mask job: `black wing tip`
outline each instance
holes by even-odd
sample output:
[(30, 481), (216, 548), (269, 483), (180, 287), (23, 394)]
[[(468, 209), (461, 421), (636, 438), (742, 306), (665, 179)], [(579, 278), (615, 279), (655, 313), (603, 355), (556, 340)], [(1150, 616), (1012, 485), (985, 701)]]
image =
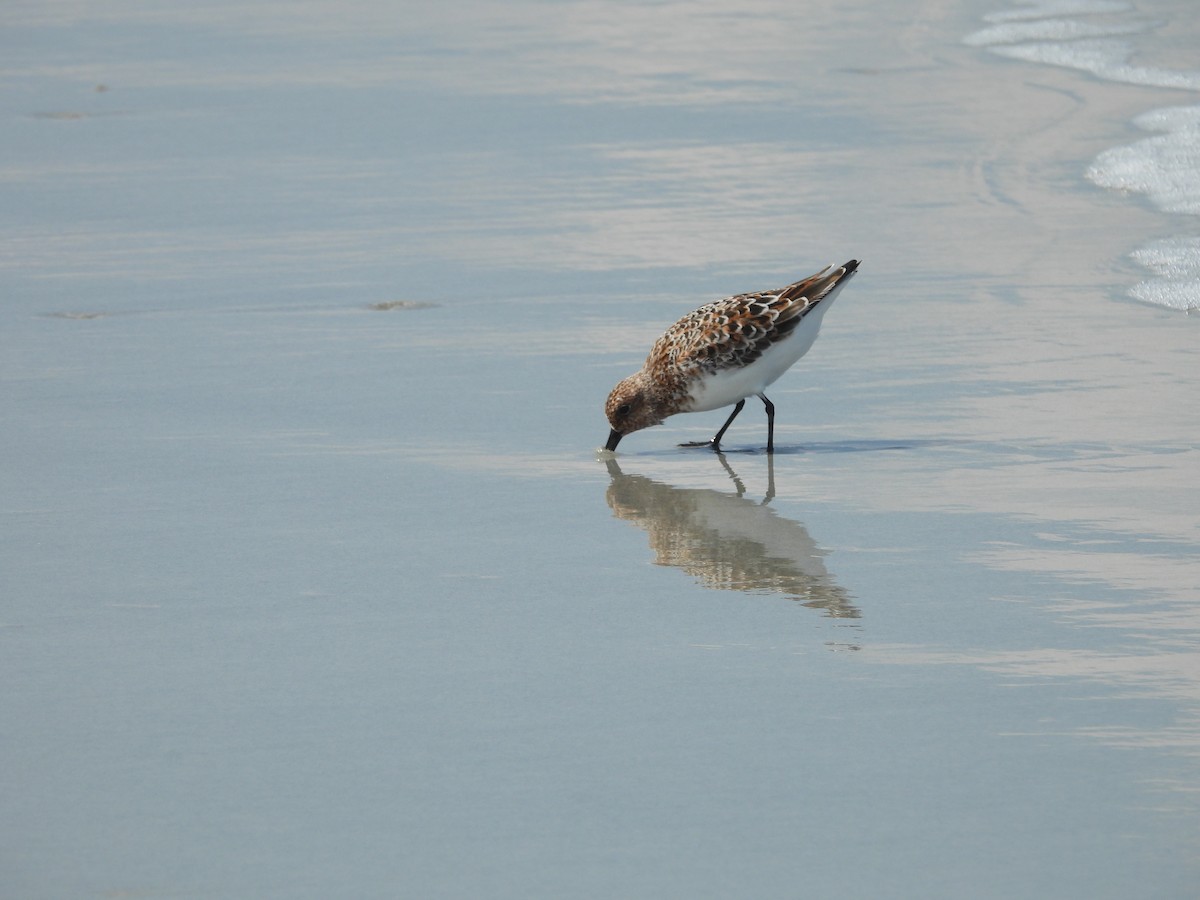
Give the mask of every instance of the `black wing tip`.
[(845, 270), (845, 275), (849, 275), (854, 273), (860, 265), (860, 260), (856, 259), (850, 259), (840, 267)]

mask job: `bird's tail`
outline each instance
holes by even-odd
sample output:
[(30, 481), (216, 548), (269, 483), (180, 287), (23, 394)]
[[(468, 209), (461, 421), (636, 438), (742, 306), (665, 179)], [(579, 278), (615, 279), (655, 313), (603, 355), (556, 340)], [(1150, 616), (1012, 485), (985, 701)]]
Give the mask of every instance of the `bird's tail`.
[(787, 287), (780, 293), (780, 299), (795, 301), (803, 299), (809, 301), (804, 308), (809, 308), (817, 303), (845, 284), (856, 271), (860, 260), (852, 259), (840, 266), (829, 266), (817, 273)]

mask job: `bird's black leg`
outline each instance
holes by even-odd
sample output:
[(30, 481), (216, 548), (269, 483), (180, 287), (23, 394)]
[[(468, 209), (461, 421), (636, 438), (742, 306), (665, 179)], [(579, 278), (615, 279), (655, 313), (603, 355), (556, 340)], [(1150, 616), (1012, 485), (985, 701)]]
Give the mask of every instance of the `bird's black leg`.
[(745, 399), (741, 399), (735, 406), (731, 414), (723, 425), (710, 441), (692, 442), (681, 444), (680, 447), (709, 446), (714, 450), (719, 450), (721, 440), (726, 431), (742, 409), (745, 403)]
[(713, 449), (715, 450), (719, 449), (720, 442), (725, 433), (744, 406), (745, 399), (741, 399), (735, 406), (731, 414), (723, 425), (718, 431), (710, 442)]
[(768, 454), (773, 454), (773, 435), (774, 407), (773, 403), (763, 394), (757, 394), (764, 404), (768, 421), (768, 440), (766, 449)]

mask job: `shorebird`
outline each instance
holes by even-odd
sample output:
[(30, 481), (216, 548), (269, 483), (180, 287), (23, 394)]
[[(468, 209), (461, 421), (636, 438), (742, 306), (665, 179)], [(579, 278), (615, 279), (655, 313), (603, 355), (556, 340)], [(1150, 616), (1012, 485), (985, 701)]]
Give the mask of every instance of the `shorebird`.
[(625, 435), (660, 423), (676, 413), (708, 411), (735, 403), (733, 411), (711, 440), (679, 445), (720, 448), (720, 441), (751, 395), (764, 402), (768, 422), (767, 453), (773, 453), (774, 406), (763, 392), (809, 350), (817, 337), (823, 315), (857, 269), (860, 261), (852, 259), (840, 266), (830, 266), (809, 277), (781, 289), (737, 295), (703, 305), (674, 323), (654, 344), (641, 370), (618, 383), (607, 399), (605, 411), (611, 430), (605, 449), (612, 452)]

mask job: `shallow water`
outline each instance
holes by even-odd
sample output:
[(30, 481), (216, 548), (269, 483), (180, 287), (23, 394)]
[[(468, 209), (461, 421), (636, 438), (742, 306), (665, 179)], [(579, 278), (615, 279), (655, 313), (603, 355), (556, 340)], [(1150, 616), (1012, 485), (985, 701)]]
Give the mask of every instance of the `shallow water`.
[(1188, 105), (1149, 110), (1132, 120), (1140, 130), (1159, 134), (1101, 152), (1084, 173), (1095, 184), (1124, 193), (1146, 195), (1157, 209), (1179, 215), (1180, 233), (1153, 242), (1132, 252), (1130, 257), (1157, 276), (1133, 285), (1129, 294), (1140, 300), (1189, 311), (1200, 307), (1200, 195), (1200, 106), (1193, 105), (1200, 90), (1200, 72), (1194, 52), (1177, 61), (1177, 49), (1193, 31), (1189, 8), (1174, 2), (1149, 2), (1139, 6), (1107, 0), (1036, 0), (1016, 8), (997, 11), (984, 17), (991, 25), (966, 37), (967, 45), (987, 47), (1001, 56), (1084, 71), (1106, 82), (1173, 89), (1159, 93), (1162, 98)]
[[(1171, 302), (1138, 302), (1141, 249), (1189, 240), (1192, 214), (1108, 189), (1093, 169), (1142, 138), (1140, 115), (1190, 102), (1188, 92), (988, 49), (1077, 35), (1080, 29), (972, 37), (1029, 18), (1028, 4), (913, 2), (860, 9), (768, 3), (476, 5), (398, 11), (392, 4), (193, 4), (184, 12), (129, 4), (12, 4), (7, 11), (0, 196), (0, 449), (3, 716), (0, 881), (11, 896), (569, 896), (1188, 897), (1200, 875), (1200, 547), (1194, 316), (1186, 277), (1170, 284)], [(726, 413), (678, 417), (602, 456), (602, 399), (667, 323), (705, 299), (783, 284), (849, 255), (865, 259), (808, 357), (774, 386), (777, 454), (766, 456), (763, 414), (748, 403), (720, 456), (674, 445), (710, 435)], [(1186, 2), (1043, 16), (1122, 30), (1140, 67), (1183, 72), (1194, 29)]]

